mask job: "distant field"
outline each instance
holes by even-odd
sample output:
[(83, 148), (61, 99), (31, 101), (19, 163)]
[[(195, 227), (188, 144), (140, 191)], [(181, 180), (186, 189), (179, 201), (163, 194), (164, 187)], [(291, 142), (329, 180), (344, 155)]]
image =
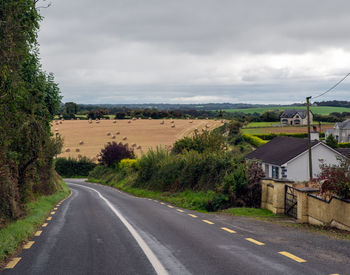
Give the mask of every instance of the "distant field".
[[(87, 120), (76, 120), (54, 121), (52, 127), (52, 132), (57, 132), (64, 138), (64, 145), (63, 152), (58, 156), (63, 157), (78, 157), (78, 155), (85, 156), (90, 158), (96, 160), (96, 156), (104, 146), (106, 144), (113, 141), (127, 143), (131, 146), (136, 143), (136, 147), (141, 146), (141, 149), (135, 149), (136, 154), (140, 155), (142, 152), (146, 152), (151, 148), (156, 148), (156, 146), (171, 146), (177, 140), (193, 133), (195, 129), (202, 130), (208, 125), (209, 131), (221, 125), (221, 122), (212, 120), (194, 120), (190, 124), (191, 120), (174, 120), (175, 128), (171, 127), (171, 120), (164, 120), (164, 124), (160, 124), (163, 120), (144, 120), (140, 119), (129, 122), (129, 120), (116, 120), (116, 124), (111, 120), (101, 120), (99, 124), (94, 121), (90, 125)], [(80, 140), (84, 142), (84, 145), (79, 145)], [(67, 148), (71, 152), (66, 152)], [(126, 136), (126, 140), (122, 139)]]
[[(254, 135), (259, 134), (276, 133), (307, 133), (307, 127), (305, 126), (300, 126), (296, 127), (286, 126), (281, 127), (273, 126), (275, 127), (270, 127), (244, 128), (242, 129), (242, 133)], [(324, 133), (325, 129), (329, 129), (333, 128), (334, 124), (327, 124), (323, 125), (322, 123), (321, 129)]]
[[(280, 110), (282, 111), (288, 109), (307, 109), (304, 107), (298, 107), (288, 106), (284, 107), (278, 106), (280, 107), (273, 107), (257, 108), (237, 109), (225, 109), (225, 111), (230, 112), (242, 112), (247, 114), (250, 113), (256, 113), (254, 112), (261, 114), (269, 110)], [(339, 107), (319, 106), (311, 106), (311, 110), (314, 114), (327, 115), (333, 112), (350, 112), (350, 108), (343, 107)]]
[[(280, 122), (251, 122), (244, 126), (244, 128), (253, 128), (270, 127), (280, 127)], [(334, 123), (330, 122), (322, 122), (322, 125), (329, 126), (333, 127)], [(316, 126), (318, 126), (318, 122), (316, 122), (312, 123)], [(285, 126), (282, 127), (286, 128)], [(295, 128), (294, 126), (293, 128)]]

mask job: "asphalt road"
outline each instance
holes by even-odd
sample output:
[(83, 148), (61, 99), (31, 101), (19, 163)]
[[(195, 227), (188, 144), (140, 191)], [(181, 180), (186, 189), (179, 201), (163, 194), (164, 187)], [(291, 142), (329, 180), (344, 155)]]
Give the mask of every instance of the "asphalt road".
[(350, 274), (350, 241), (331, 239), (321, 235), (279, 225), (245, 218), (200, 213), (170, 206), (161, 202), (132, 196), (106, 186), (85, 183), (81, 180), (66, 180), (73, 194), (59, 206), (40, 235), (32, 238), (34, 242), (29, 249), (23, 249), (17, 257), (19, 261), (13, 268), (4, 270), (3, 274), (214, 274)]

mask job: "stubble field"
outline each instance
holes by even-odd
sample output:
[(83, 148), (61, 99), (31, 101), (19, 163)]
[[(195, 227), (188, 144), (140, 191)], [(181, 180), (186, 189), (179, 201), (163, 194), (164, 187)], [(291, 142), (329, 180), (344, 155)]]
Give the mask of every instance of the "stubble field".
[(58, 157), (72, 157), (85, 156), (95, 161), (102, 148), (109, 142), (117, 142), (128, 143), (129, 146), (134, 148), (136, 154), (140, 155), (150, 149), (159, 146), (167, 147), (172, 146), (175, 141), (185, 136), (193, 134), (196, 129), (200, 130), (205, 129), (211, 130), (223, 124), (219, 121), (209, 120), (182, 120), (178, 119), (174, 120), (165, 120), (163, 125), (161, 120), (149, 120), (139, 119), (137, 120), (100, 120), (98, 124), (93, 120), (91, 124), (86, 120), (78, 120), (54, 121), (52, 127), (52, 131), (61, 135), (64, 140), (64, 144), (62, 152)]

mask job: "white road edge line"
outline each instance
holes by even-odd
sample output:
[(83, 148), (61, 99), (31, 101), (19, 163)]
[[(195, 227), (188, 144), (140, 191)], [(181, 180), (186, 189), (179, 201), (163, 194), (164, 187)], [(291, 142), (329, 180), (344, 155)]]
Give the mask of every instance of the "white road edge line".
[(152, 265), (158, 275), (164, 275), (168, 274), (168, 273), (157, 257), (141, 237), (139, 234), (133, 227), (115, 207), (103, 196), (102, 196), (100, 192), (92, 188), (82, 185), (78, 185), (89, 189), (90, 189), (96, 192), (102, 200), (106, 201), (105, 202), (110, 208), (114, 213), (122, 222), (126, 227), (137, 242)]

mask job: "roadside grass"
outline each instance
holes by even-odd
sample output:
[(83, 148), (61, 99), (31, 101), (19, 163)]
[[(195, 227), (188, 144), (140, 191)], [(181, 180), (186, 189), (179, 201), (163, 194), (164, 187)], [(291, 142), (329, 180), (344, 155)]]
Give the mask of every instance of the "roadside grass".
[(215, 194), (213, 191), (203, 192), (196, 192), (188, 190), (180, 193), (173, 193), (156, 191), (148, 190), (140, 188), (131, 187), (128, 179), (123, 179), (115, 183), (108, 183), (101, 180), (93, 179), (89, 178), (88, 182), (100, 183), (106, 185), (114, 187), (120, 190), (138, 197), (141, 197), (153, 199), (173, 204), (175, 206), (188, 209), (193, 210), (200, 212), (207, 212), (206, 207), (209, 201), (213, 200)]
[[(279, 110), (281, 111), (291, 109), (306, 109), (306, 107), (302, 106), (277, 106), (275, 107), (267, 107), (255, 108), (235, 109), (226, 109), (223, 111), (230, 112), (241, 112), (246, 114), (251, 113), (251, 114), (256, 113), (262, 114), (266, 111), (273, 110)], [(314, 114), (327, 115), (333, 112), (349, 112), (350, 108), (342, 107), (322, 106), (311, 106), (310, 108), (311, 110)]]
[(222, 213), (235, 216), (255, 217), (264, 218), (280, 218), (281, 216), (275, 214), (269, 210), (265, 209), (255, 208), (239, 207), (241, 208), (231, 208), (220, 211)]
[(28, 212), (27, 216), (22, 219), (16, 221), (11, 223), (3, 229), (0, 229), (0, 263), (2, 263), (8, 258), (15, 253), (24, 242), (30, 239), (39, 227), (45, 220), (53, 207), (59, 201), (66, 197), (70, 192), (68, 187), (63, 180), (60, 180), (61, 189), (54, 194), (49, 196), (43, 196), (39, 197), (36, 201), (28, 203), (27, 208)]

